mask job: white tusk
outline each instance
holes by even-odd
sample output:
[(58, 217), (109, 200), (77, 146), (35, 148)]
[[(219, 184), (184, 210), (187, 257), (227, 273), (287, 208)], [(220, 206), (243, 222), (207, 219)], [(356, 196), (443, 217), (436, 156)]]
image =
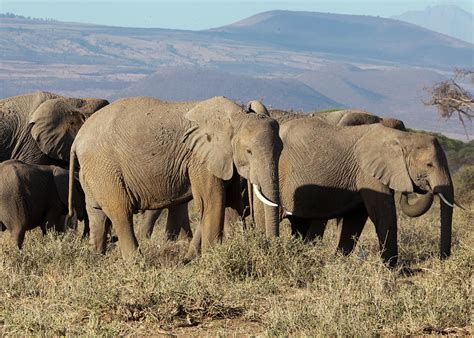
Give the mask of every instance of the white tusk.
[(467, 209), (458, 203), (459, 202), (454, 201), (454, 205), (458, 207), (459, 208), (460, 208), (465, 211), (469, 211)]
[(442, 193), (440, 193), (438, 194), (441, 199), (444, 203), (452, 208), (456, 207), (455, 206), (447, 201), (445, 197), (444, 197)]
[(279, 205), (271, 201), (264, 197), (262, 193), (259, 190), (258, 186), (255, 184), (253, 184), (253, 189), (258, 199), (263, 203), (269, 206), (274, 207), (279, 207)]

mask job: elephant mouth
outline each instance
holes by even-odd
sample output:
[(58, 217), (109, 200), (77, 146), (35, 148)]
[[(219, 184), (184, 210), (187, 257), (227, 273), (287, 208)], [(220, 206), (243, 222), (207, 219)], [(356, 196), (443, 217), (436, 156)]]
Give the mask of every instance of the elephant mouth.
[(434, 191), (437, 189), (433, 189), (430, 184), (427, 180), (421, 180), (421, 181), (417, 183), (412, 181), (413, 187), (413, 191), (418, 194), (423, 194), (421, 195), (429, 194), (438, 195), (441, 201), (450, 207), (453, 208), (457, 207), (465, 210), (467, 209), (454, 200), (451, 203), (441, 192), (437, 191)]

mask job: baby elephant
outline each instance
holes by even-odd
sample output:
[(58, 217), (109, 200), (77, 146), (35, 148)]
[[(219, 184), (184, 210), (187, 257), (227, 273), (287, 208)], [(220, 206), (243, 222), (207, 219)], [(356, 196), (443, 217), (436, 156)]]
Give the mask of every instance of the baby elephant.
[[(21, 249), (26, 231), (40, 226), (45, 235), (47, 223), (49, 227), (53, 227), (58, 231), (64, 231), (64, 217), (67, 213), (68, 183), (68, 170), (52, 165), (34, 165), (15, 160), (8, 160), (0, 164), (0, 227), (8, 229), (17, 246)], [(81, 220), (86, 218), (83, 192), (79, 190), (81, 185), (75, 184), (76, 190), (73, 195), (75, 200), (74, 204), (77, 216)]]

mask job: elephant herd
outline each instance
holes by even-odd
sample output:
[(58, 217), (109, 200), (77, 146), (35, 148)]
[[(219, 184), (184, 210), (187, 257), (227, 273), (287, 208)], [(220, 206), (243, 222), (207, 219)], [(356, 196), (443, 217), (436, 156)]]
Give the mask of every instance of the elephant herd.
[[(440, 258), (450, 256), (454, 192), (446, 157), (436, 138), (407, 131), (402, 121), (377, 116), (356, 109), (308, 115), (268, 109), (259, 101), (251, 101), (244, 107), (222, 96), (194, 102), (170, 102), (148, 97), (123, 98), (109, 104), (107, 100), (69, 98), (46, 92), (37, 92), (0, 100), (0, 228), (9, 230), (17, 246), (21, 248), (26, 231), (39, 226), (45, 234), (47, 226), (62, 231), (74, 222), (74, 217), (85, 222), (85, 232), (94, 251), (105, 253), (108, 234), (113, 227), (123, 257), (131, 257), (138, 252), (138, 243), (133, 224), (133, 215), (144, 211), (147, 220), (140, 232), (149, 236), (161, 209), (168, 208), (167, 237), (174, 240), (182, 230), (191, 241), (186, 257), (188, 262), (201, 251), (223, 240), (224, 227), (243, 217), (249, 209), (255, 226), (265, 232), (267, 237), (278, 237), (281, 218), (289, 218), (293, 235), (299, 235), (309, 242), (324, 233), (327, 220), (337, 218), (342, 227), (338, 248), (346, 255), (353, 250), (368, 218), (374, 223), (383, 260), (393, 266), (397, 261), (397, 225), (395, 192), (401, 193), (400, 208), (410, 217), (420, 216), (431, 207), (434, 195), (440, 196)], [(200, 224), (192, 234), (186, 205), (192, 198), (200, 214)], [(408, 203), (409, 193), (416, 193), (415, 202)]]

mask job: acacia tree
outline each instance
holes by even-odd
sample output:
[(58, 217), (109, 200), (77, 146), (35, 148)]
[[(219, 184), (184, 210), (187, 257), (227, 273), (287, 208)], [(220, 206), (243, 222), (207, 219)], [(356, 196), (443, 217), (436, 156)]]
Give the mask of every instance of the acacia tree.
[(474, 83), (474, 71), (463, 69), (456, 69), (453, 78), (441, 82), (427, 89), (431, 95), (430, 100), (425, 104), (436, 106), (439, 114), (443, 118), (448, 119), (455, 115), (461, 123), (468, 139), (469, 137), (466, 126), (466, 120), (472, 122), (472, 118), (474, 118), (474, 101), (471, 94), (467, 91), (459, 84), (459, 80), (468, 76), (469, 76), (472, 83)]

